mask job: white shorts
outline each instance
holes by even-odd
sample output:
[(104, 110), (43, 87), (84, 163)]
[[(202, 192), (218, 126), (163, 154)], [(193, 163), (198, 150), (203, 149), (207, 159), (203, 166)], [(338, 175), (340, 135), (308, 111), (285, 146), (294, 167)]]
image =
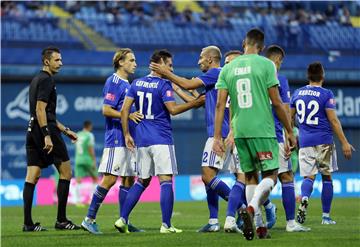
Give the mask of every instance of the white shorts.
[(324, 175), (329, 175), (333, 172), (338, 170), (337, 163), (336, 150), (334, 144), (324, 144), (311, 147), (300, 148), (299, 152), (299, 156), (300, 176), (308, 176), (315, 175), (319, 172)]
[(228, 170), (232, 173), (243, 173), (240, 167), (240, 163), (238, 154), (236, 148), (234, 148), (232, 152), (230, 148), (226, 148), (225, 154), (225, 158), (223, 158), (215, 154), (212, 150), (213, 143), (214, 139), (213, 137), (209, 137), (206, 142), (203, 152), (202, 161), (202, 167), (213, 167), (218, 169), (219, 170)]
[(132, 152), (125, 147), (115, 147), (111, 148), (104, 148), (102, 158), (99, 166), (98, 173), (106, 173), (111, 174), (117, 176), (136, 176), (136, 153)]
[(175, 175), (178, 173), (175, 152), (174, 145), (153, 145), (146, 147), (141, 147), (137, 148), (137, 167), (138, 177), (144, 179), (148, 178), (152, 176), (163, 175), (171, 175), (169, 174)]
[(284, 173), (285, 172), (292, 171), (292, 166), (290, 158), (287, 160), (286, 161), (285, 156), (284, 143), (278, 143), (279, 145), (279, 167), (278, 174)]

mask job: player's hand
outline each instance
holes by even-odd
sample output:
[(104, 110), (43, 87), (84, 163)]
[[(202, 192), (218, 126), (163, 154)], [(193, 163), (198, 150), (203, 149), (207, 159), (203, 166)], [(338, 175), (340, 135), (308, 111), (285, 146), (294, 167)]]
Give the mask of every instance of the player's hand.
[(226, 136), (225, 142), (225, 146), (230, 148), (231, 152), (235, 147), (235, 145), (233, 133), (232, 129), (230, 129), (230, 130), (227, 137)]
[(290, 157), (292, 152), (289, 145), (288, 144), (287, 140), (284, 144), (284, 156), (286, 157), (284, 157), (287, 161)]
[(166, 77), (166, 75), (170, 72), (171, 72), (167, 67), (167, 66), (163, 64), (159, 64), (157, 63), (151, 62), (149, 66), (149, 69), (161, 75)]
[(193, 101), (195, 101), (195, 107), (197, 108), (203, 105), (204, 105), (205, 101), (205, 95), (201, 95)]
[(53, 149), (53, 145), (50, 135), (46, 135), (48, 136), (45, 136), (44, 141), (45, 144), (43, 149), (46, 150), (47, 150), (47, 154), (50, 154), (51, 153)]
[(295, 149), (297, 145), (297, 141), (294, 135), (292, 134), (294, 133), (288, 133), (287, 139), (288, 141), (288, 145), (290, 149), (290, 151), (294, 150)]
[(136, 123), (137, 124), (142, 121), (142, 120), (144, 117), (145, 116), (138, 111), (134, 112), (129, 114), (129, 119)]
[(225, 147), (223, 142), (222, 139), (218, 139), (214, 138), (213, 146), (212, 147), (212, 151), (216, 153), (216, 155), (219, 155), (217, 156), (223, 157), (225, 153)]
[(345, 158), (349, 160), (350, 158), (351, 160), (352, 155), (352, 151), (355, 151), (354, 147), (349, 143), (348, 142), (343, 145), (342, 146), (343, 153)]
[(135, 149), (135, 144), (133, 139), (130, 134), (128, 134), (124, 136), (126, 146), (129, 150), (133, 152)]
[(67, 130), (64, 134), (72, 140), (72, 143), (75, 143), (76, 142), (78, 138), (76, 133), (71, 130)]

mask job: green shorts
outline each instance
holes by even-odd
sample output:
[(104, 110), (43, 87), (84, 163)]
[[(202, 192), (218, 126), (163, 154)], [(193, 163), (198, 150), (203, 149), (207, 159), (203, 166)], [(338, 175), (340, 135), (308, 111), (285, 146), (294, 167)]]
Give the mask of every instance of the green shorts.
[(98, 175), (96, 170), (94, 166), (92, 165), (75, 165), (75, 177), (79, 177), (81, 178), (90, 176), (91, 177), (96, 177)]
[(265, 171), (277, 169), (279, 168), (279, 148), (278, 143), (276, 138), (236, 138), (235, 142), (239, 157), (241, 167), (244, 173), (251, 172), (256, 170), (261, 171)]

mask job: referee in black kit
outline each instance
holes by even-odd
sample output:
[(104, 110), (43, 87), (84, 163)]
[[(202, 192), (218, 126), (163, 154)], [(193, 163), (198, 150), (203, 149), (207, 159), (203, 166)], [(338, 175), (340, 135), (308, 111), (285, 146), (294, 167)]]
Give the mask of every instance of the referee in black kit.
[(72, 175), (70, 162), (66, 146), (61, 136), (61, 132), (76, 142), (77, 138), (75, 133), (56, 120), (56, 103), (57, 99), (56, 86), (53, 77), (60, 69), (62, 65), (62, 60), (60, 50), (55, 47), (47, 47), (42, 52), (42, 57), (43, 69), (32, 79), (29, 91), (30, 119), (26, 139), (27, 171), (23, 193), (24, 211), (24, 222), (23, 231), (43, 231), (47, 230), (38, 223), (33, 223), (31, 212), (35, 186), (41, 174), (41, 169), (45, 168), (54, 163), (60, 175), (57, 189), (58, 205), (57, 220), (55, 224), (55, 229), (66, 230), (76, 230), (81, 228), (66, 218), (66, 210), (70, 181)]

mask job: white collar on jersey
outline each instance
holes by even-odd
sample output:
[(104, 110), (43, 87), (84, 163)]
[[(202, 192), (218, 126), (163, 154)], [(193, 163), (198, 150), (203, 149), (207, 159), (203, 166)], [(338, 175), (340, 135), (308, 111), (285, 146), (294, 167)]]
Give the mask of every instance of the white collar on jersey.
[(128, 82), (130, 82), (126, 79), (124, 79), (120, 77), (120, 76), (115, 73), (113, 73), (113, 75), (121, 80)]

